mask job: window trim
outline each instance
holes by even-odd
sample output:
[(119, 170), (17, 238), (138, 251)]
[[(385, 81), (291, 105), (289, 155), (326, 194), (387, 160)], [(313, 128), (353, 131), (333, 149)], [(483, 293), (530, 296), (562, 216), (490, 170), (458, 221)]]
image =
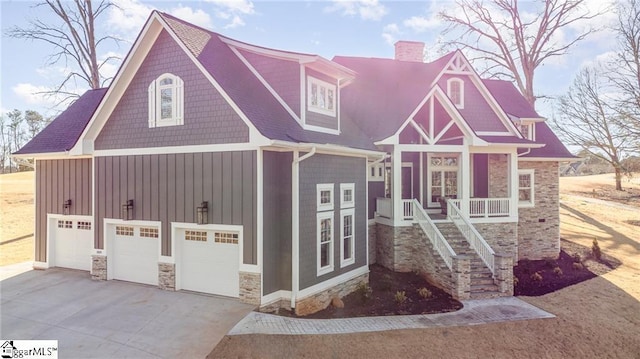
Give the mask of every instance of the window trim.
[[(452, 77), (447, 80), (447, 95), (453, 104), (459, 109), (464, 109), (464, 81), (461, 79), (456, 77)], [(460, 87), (460, 94), (459, 103), (456, 103), (453, 98), (452, 93), (452, 84), (455, 83), (459, 83)]]
[[(340, 267), (342, 268), (355, 263), (355, 208), (350, 208), (348, 209), (344, 209), (340, 211)], [(345, 237), (344, 232), (344, 216), (352, 216), (351, 225), (351, 255), (349, 259), (345, 259), (344, 246)]]
[[(341, 209), (354, 207), (355, 205), (355, 183), (341, 183), (340, 186), (340, 207)], [(351, 190), (352, 195), (351, 200), (352, 201), (345, 201), (344, 197), (345, 191), (346, 190)]]
[[(316, 242), (317, 246), (316, 250), (317, 258), (317, 277), (334, 271), (334, 230), (335, 226), (334, 211), (326, 211), (324, 212), (317, 212), (317, 231)], [(331, 225), (330, 228), (330, 234), (328, 242), (321, 242), (322, 221), (327, 219), (330, 220)], [(321, 250), (324, 243), (327, 243), (329, 246), (328, 254), (329, 252), (329, 262), (327, 266), (321, 267)]]
[[(149, 128), (173, 126), (184, 125), (184, 98), (183, 89), (184, 85), (181, 78), (171, 73), (164, 73), (151, 82), (148, 88), (148, 114)], [(172, 114), (171, 118), (161, 119), (162, 110), (161, 91), (164, 89), (172, 89)], [(165, 79), (172, 79), (172, 85), (159, 85)]]
[[(529, 208), (535, 206), (535, 169), (518, 169), (518, 187), (517, 191), (518, 195), (518, 208)], [(519, 183), (519, 177), (522, 175), (530, 175), (530, 185), (529, 189), (530, 193), (530, 201), (519, 201), (519, 193), (521, 189)]]
[[(311, 76), (307, 76), (307, 110), (313, 112), (329, 116), (336, 117), (337, 111), (337, 103), (338, 105), (337, 96), (337, 86), (328, 82), (319, 79)], [(333, 91), (333, 101), (332, 99), (333, 109), (325, 108), (316, 105), (312, 105), (312, 85), (315, 85), (319, 87), (324, 87), (326, 90), (326, 100), (328, 100), (328, 96), (329, 90)]]
[[(534, 122), (524, 121), (521, 120), (519, 124), (518, 125), (518, 129), (523, 138), (533, 141), (535, 141), (535, 124)], [(520, 129), (524, 126), (528, 127), (527, 128), (527, 133), (526, 137), (522, 132), (522, 129)]]
[[(317, 211), (328, 211), (334, 209), (334, 183), (322, 183), (317, 185)], [(326, 190), (330, 191), (330, 203), (325, 204), (321, 203), (321, 193)]]

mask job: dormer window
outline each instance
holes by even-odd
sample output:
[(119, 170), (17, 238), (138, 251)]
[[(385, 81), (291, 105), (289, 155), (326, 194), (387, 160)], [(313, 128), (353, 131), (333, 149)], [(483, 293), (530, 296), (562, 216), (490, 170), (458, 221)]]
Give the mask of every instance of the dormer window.
[(183, 82), (181, 78), (172, 74), (167, 73), (160, 76), (150, 84), (148, 89), (149, 113), (149, 128), (168, 126), (184, 125), (183, 110)]
[(307, 85), (308, 83), (307, 94), (308, 98), (307, 100), (308, 110), (314, 112), (330, 116), (336, 116), (336, 86), (312, 77), (307, 77)]
[(454, 105), (459, 109), (464, 109), (464, 83), (462, 79), (456, 78), (452, 78), (447, 81), (447, 92), (448, 96)]
[(534, 141), (535, 140), (534, 127), (534, 123), (521, 121), (517, 126), (523, 137), (523, 138)]

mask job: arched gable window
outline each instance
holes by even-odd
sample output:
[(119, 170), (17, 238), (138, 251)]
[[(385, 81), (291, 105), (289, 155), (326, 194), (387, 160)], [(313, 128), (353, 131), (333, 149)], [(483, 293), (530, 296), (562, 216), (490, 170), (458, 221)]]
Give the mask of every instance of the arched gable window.
[(183, 109), (184, 98), (183, 97), (183, 82), (180, 77), (166, 72), (150, 83), (148, 90), (149, 106), (149, 128), (157, 127), (183, 125), (184, 124)]
[(464, 109), (464, 81), (459, 78), (451, 78), (447, 80), (447, 92), (448, 96), (454, 105), (459, 109)]

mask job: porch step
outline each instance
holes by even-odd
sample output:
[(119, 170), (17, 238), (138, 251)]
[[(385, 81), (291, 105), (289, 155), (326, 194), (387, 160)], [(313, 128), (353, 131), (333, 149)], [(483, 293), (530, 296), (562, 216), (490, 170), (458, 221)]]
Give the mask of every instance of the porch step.
[(474, 300), (475, 299), (493, 299), (498, 298), (503, 296), (502, 294), (496, 291), (484, 292), (478, 292), (474, 293), (473, 290), (470, 295), (470, 299)]
[(474, 283), (472, 283), (470, 287), (471, 289), (471, 293), (481, 293), (494, 292), (498, 292), (498, 286), (492, 283), (490, 284), (478, 284)]

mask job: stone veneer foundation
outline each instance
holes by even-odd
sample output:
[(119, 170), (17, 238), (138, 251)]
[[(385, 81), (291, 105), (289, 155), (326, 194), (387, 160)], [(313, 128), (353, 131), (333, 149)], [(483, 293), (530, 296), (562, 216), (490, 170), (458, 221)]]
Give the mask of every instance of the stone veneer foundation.
[(158, 284), (160, 288), (164, 290), (175, 291), (175, 264), (171, 263), (164, 263), (160, 262), (158, 265)]
[(533, 260), (551, 258), (557, 258), (560, 251), (559, 184), (558, 162), (543, 162), (526, 161), (518, 163), (520, 169), (534, 169), (534, 207), (528, 208), (519, 208), (518, 239), (518, 259), (529, 259)]
[(107, 280), (107, 257), (102, 255), (92, 255), (92, 263), (91, 276), (92, 280)]
[(298, 300), (296, 301), (295, 314), (302, 316), (311, 314), (327, 308), (333, 298), (336, 297), (341, 298), (357, 290), (360, 285), (367, 284), (369, 283), (369, 273), (364, 274), (320, 292)]
[(375, 264), (377, 261), (376, 255), (377, 239), (377, 227), (376, 223), (373, 223), (368, 225), (368, 241), (369, 239), (368, 248), (369, 260), (369, 264)]
[(259, 306), (261, 299), (261, 273), (239, 272), (239, 299), (243, 302), (249, 304)]
[(512, 223), (474, 223), (473, 225), (478, 231), (489, 245), (493, 249), (495, 253), (510, 255), (514, 261), (517, 261), (518, 247), (517, 239), (518, 231), (518, 224), (514, 222)]

